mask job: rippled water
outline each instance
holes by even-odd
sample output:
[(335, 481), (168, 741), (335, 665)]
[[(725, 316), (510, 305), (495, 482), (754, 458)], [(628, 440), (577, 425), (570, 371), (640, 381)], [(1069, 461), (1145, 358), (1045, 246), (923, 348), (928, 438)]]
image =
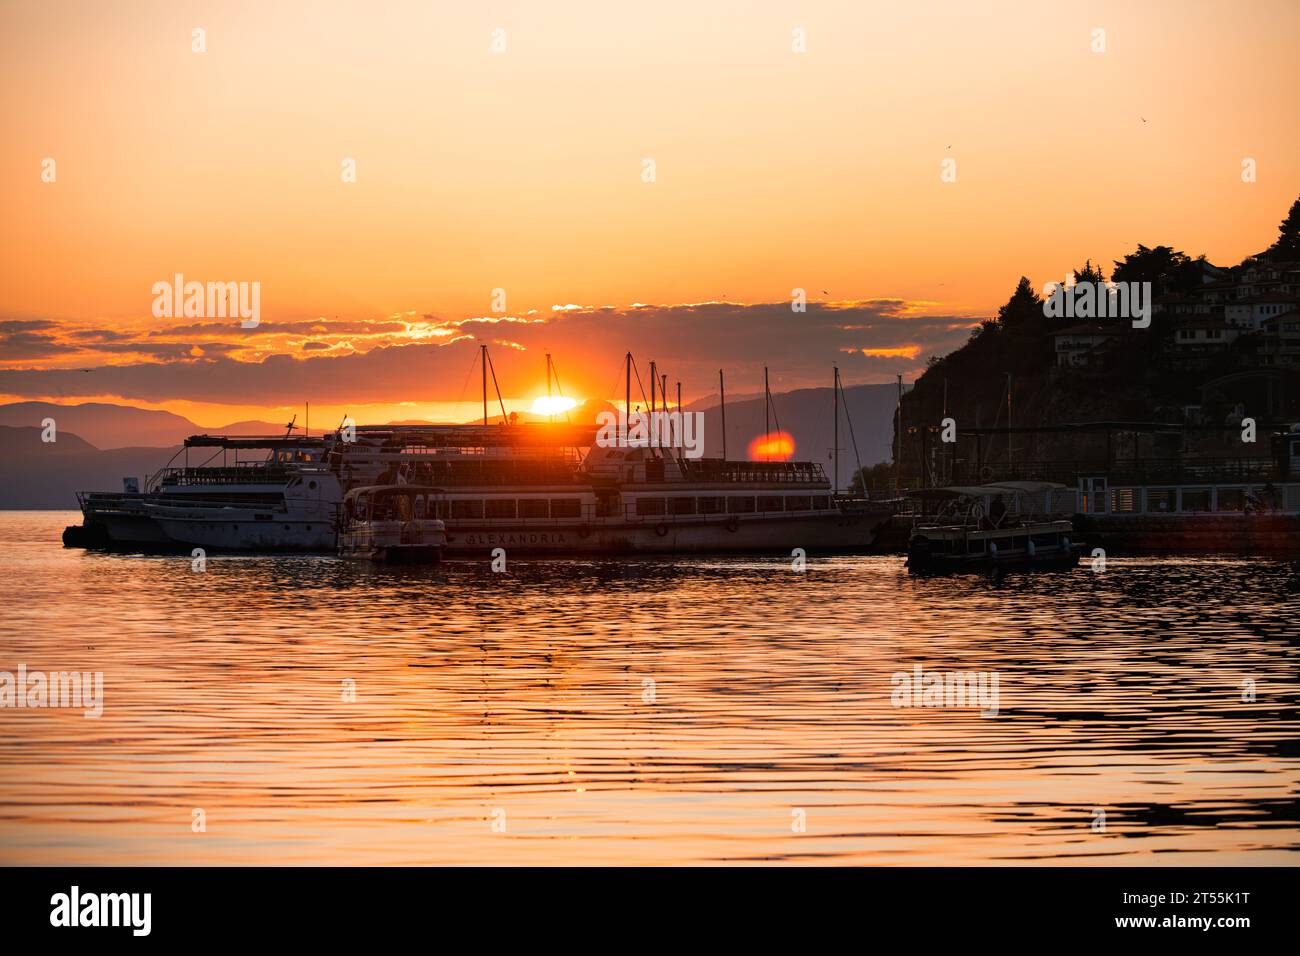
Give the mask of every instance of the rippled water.
[[(203, 574), (187, 558), (108, 555), (61, 549), (58, 538), (71, 513), (0, 512), (0, 573), (12, 595), (0, 621), (0, 670), (102, 670), (105, 712), (96, 721), (76, 710), (0, 709), (0, 862), (7, 863), (804, 863), (1294, 863), (1300, 844), (1297, 565), (1239, 558), (1111, 560), (1107, 572), (911, 579), (897, 557), (814, 557), (801, 575), (779, 560), (727, 559), (513, 562), (504, 576), (471, 562), (400, 571), (304, 556), (211, 557)], [(971, 707), (893, 707), (891, 676), (919, 664), (926, 670), (997, 673), (998, 715), (987, 718)]]

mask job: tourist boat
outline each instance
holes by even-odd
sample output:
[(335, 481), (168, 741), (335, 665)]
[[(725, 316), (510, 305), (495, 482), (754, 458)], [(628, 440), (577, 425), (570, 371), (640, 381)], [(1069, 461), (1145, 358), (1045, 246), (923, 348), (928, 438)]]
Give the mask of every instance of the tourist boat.
[[(79, 493), (84, 524), (70, 527), (64, 534), (64, 544), (142, 550), (186, 550), (190, 549), (331, 552), (336, 544), (335, 521), (344, 491), (337, 475), (322, 461), (327, 443), (321, 438), (224, 436), (199, 435), (188, 438), (173, 460), (145, 480), (145, 490)], [(205, 456), (202, 464), (190, 465), (188, 460), (193, 452)]]
[(414, 485), (399, 484), (364, 486), (349, 490), (344, 497), (338, 525), (338, 549), (340, 556), (395, 564), (434, 563), (440, 560), (446, 541), (445, 524), (436, 517), (436, 501), (442, 493), (440, 489)]
[[(84, 525), (66, 530), (65, 544), (110, 547), (334, 552), (339, 512), (349, 491), (366, 486), (407, 484), (441, 488), (433, 516), (445, 523), (447, 556), (487, 556), (497, 548), (537, 555), (717, 553), (868, 550), (893, 511), (890, 505), (837, 493), (818, 462), (695, 459), (674, 448), (601, 444), (596, 426), (517, 421), (511, 416), (483, 425), (350, 426), (318, 438), (280, 437), (195, 436), (185, 441), (185, 463), (150, 476), (143, 491), (80, 494)], [(187, 459), (196, 452), (209, 459), (192, 467)]]
[[(937, 513), (918, 520), (907, 543), (908, 569), (913, 573), (926, 573), (1007, 568), (1062, 569), (1075, 567), (1083, 550), (1071, 520), (1044, 515), (1041, 511), (1019, 510), (1025, 498), (1039, 504), (1052, 501), (1054, 493), (1065, 486), (1048, 483), (1017, 482), (1008, 484), (924, 489), (911, 497), (942, 503)], [(1005, 503), (1009, 498), (1014, 510), (1008, 510)]]
[(408, 483), (445, 489), (435, 505), (446, 526), (448, 556), (483, 556), (499, 546), (528, 554), (791, 552), (868, 549), (892, 510), (885, 504), (835, 494), (819, 464), (811, 462), (689, 459), (662, 448), (604, 448), (595, 443), (595, 429), (533, 423), (480, 426), (357, 427), (350, 441), (337, 432), (323, 439), (198, 436), (187, 441), (187, 448), (246, 449), (259, 442), (270, 450), (263, 463), (165, 469), (140, 492), (82, 494), (83, 525), (65, 533), (65, 543), (135, 548), (333, 552), (336, 547), (334, 518), (348, 490), (368, 485)]

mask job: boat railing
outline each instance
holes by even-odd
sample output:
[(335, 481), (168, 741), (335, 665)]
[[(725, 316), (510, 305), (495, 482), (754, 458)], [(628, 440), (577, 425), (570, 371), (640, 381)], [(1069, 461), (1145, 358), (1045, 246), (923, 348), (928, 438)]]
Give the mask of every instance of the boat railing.
[(819, 463), (809, 462), (725, 461), (720, 459), (684, 459), (680, 461), (683, 477), (686, 481), (704, 483), (823, 483), (828, 480)]
[(257, 483), (282, 483), (289, 479), (291, 472), (285, 465), (269, 463), (251, 463), (234, 466), (208, 467), (166, 467), (149, 476), (146, 487), (155, 488), (178, 486), (237, 484), (246, 484), (255, 479)]
[(1112, 484), (1149, 484), (1270, 480), (1284, 480), (1285, 476), (1275, 458), (1264, 456), (1249, 457), (1159, 458), (1124, 459), (1107, 462), (1094, 459), (1073, 459), (993, 463), (961, 462), (942, 483), (959, 485), (1018, 480), (1057, 482), (1074, 486), (1080, 477), (1107, 476)]

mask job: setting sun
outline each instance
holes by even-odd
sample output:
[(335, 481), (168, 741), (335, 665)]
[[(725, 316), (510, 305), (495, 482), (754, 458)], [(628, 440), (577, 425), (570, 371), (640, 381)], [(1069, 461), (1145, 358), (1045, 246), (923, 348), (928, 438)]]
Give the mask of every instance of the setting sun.
[(574, 398), (559, 396), (543, 396), (535, 399), (529, 411), (534, 414), (552, 416), (564, 413), (572, 409), (578, 404)]

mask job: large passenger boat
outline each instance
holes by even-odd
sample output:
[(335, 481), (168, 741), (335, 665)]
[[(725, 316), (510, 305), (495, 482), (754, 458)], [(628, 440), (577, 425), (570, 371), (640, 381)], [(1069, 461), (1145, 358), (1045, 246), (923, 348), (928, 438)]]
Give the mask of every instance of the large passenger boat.
[(836, 494), (819, 464), (811, 462), (690, 459), (664, 447), (601, 447), (594, 426), (505, 422), (496, 425), (396, 426), (343, 428), (322, 438), (195, 436), (185, 441), (184, 454), (209, 453), (208, 460), (196, 465), (172, 463), (148, 479), (143, 490), (80, 495), (84, 525), (68, 529), (65, 543), (129, 548), (335, 551), (338, 510), (348, 490), (365, 485), (414, 484), (442, 488), (435, 517), (445, 522), (447, 557), (487, 555), (495, 548), (526, 554), (773, 552), (868, 549), (891, 510), (884, 504)]

